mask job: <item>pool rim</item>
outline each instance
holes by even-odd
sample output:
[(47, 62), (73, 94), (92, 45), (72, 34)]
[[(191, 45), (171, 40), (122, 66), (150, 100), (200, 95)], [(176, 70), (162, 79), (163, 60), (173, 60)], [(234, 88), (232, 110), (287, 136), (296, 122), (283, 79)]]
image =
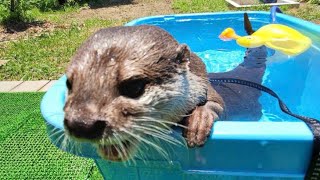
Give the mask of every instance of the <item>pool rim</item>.
[[(306, 150), (311, 152), (313, 136), (308, 127), (302, 122), (231, 122), (225, 122), (219, 121), (215, 123), (209, 140), (228, 140), (228, 139), (249, 141), (253, 140), (280, 141), (282, 140), (287, 141), (300, 141), (307, 142)], [(56, 97), (65, 98), (60, 96), (65, 93), (65, 76), (62, 76), (46, 93), (41, 102), (41, 112), (43, 116), (48, 123), (48, 128), (53, 127), (63, 129), (63, 124), (57, 123), (53, 116), (48, 115), (48, 112), (52, 112), (52, 102), (62, 101)], [(242, 11), (238, 12), (226, 12), (206, 13), (186, 14), (170, 15), (152, 16), (136, 19), (126, 24), (126, 26), (134, 25), (137, 21), (150, 20), (150, 18), (161, 18), (165, 20), (173, 20), (176, 18), (184, 18), (190, 16), (208, 16), (232, 14), (241, 14), (246, 11)], [(307, 21), (283, 14), (278, 13), (277, 16), (283, 20), (288, 21), (292, 21), (302, 23), (304, 28), (305, 26), (313, 31), (320, 33), (320, 26)], [(256, 14), (269, 15), (269, 12), (251, 11), (247, 14)], [(295, 177), (302, 177), (303, 173), (298, 171)], [(82, 156), (96, 158), (96, 156), (85, 154)], [(50, 140), (54, 142), (54, 138)], [(279, 133), (280, 132), (287, 132), (285, 133)], [(238, 128), (243, 127), (245, 128)]]

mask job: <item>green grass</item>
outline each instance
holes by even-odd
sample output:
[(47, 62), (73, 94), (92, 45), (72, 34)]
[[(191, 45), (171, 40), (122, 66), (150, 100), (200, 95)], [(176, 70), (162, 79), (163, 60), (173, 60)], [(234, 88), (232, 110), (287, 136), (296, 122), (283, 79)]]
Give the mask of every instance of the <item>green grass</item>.
[[(80, 11), (81, 6), (77, 5), (75, 6), (67, 6), (61, 9), (60, 9), (53, 11), (53, 10), (42, 12), (44, 11), (39, 11), (38, 9), (34, 9), (32, 10), (34, 18), (35, 16), (37, 20), (42, 21), (48, 21), (52, 23), (59, 24), (65, 24), (68, 19), (66, 18), (69, 14), (76, 13)], [(83, 6), (85, 6), (84, 4)]]
[[(174, 0), (172, 6), (176, 12), (181, 13), (188, 13), (207, 12), (214, 12), (229, 11), (254, 10), (258, 10), (269, 11), (271, 7), (267, 6), (259, 6), (247, 8), (239, 8), (241, 9), (230, 8), (225, 0), (216, 0), (212, 1), (206, 0)], [(282, 6), (281, 9), (287, 9), (287, 7)]]
[[(64, 29), (59, 28), (50, 33), (47, 32), (38, 37), (32, 38), (27, 38), (27, 40), (19, 40), (15, 42), (4, 43), (0, 43), (0, 60), (10, 60), (5, 66), (0, 66), (0, 80), (35, 80), (46, 79), (50, 80), (59, 78), (65, 71), (67, 65), (75, 51), (85, 39), (86, 39), (95, 31), (100, 28), (124, 24), (128, 20), (126, 19), (114, 21), (110, 20), (96, 19), (92, 19), (82, 20), (88, 18), (70, 19), (66, 18), (69, 14), (77, 12), (80, 6), (68, 6), (63, 9), (55, 11), (41, 12), (35, 9), (31, 10), (32, 14), (39, 20), (44, 20), (61, 25), (66, 23), (67, 27)], [(206, 12), (229, 11), (233, 11), (238, 9), (230, 9), (224, 0), (172, 0), (172, 7), (176, 13), (189, 13)], [(314, 21), (320, 23), (320, 5), (315, 5), (308, 4), (298, 9), (293, 9), (281, 6), (285, 13), (299, 17), (310, 21)], [(262, 6), (243, 9), (238, 10), (264, 10), (269, 11), (270, 7)]]
[(176, 12), (181, 13), (187, 13), (206, 12), (226, 11), (228, 10), (228, 8), (226, 2), (223, 0), (174, 0), (172, 6), (172, 7)]
[[(268, 11), (270, 10), (270, 6), (261, 6), (246, 8), (235, 9), (235, 8), (230, 9), (226, 1), (224, 0), (216, 0), (212, 1), (208, 0), (174, 0), (172, 6), (174, 10), (178, 13), (186, 13), (207, 12), (232, 11), (244, 10), (261, 11)], [(317, 21), (319, 24), (320, 18), (320, 5), (318, 5), (307, 3), (302, 7), (298, 9), (289, 8), (289, 6), (282, 6), (280, 7), (283, 12), (287, 14), (291, 15), (310, 21)]]
[(320, 5), (318, 5), (306, 4), (304, 8), (299, 9), (295, 11), (287, 11), (285, 12), (291, 15), (294, 16), (310, 21), (315, 21), (316, 23), (320, 23)]
[(46, 127), (40, 113), (40, 101), (44, 93), (0, 93), (0, 175), (0, 179), (102, 179), (102, 177), (94, 163), (93, 160), (74, 156), (58, 149), (53, 145), (50, 142), (46, 132)]
[(46, 14), (46, 12), (51, 12), (55, 11), (59, 13), (75, 11), (81, 6), (86, 5), (83, 3), (77, 3), (73, 0), (68, 0), (68, 4), (67, 2), (63, 7), (59, 5), (57, 0), (19, 0), (19, 4), (17, 0), (15, 0), (15, 11), (13, 14), (9, 9), (11, 4), (10, 1), (12, 0), (0, 0), (0, 23), (7, 24), (5, 23), (18, 21), (21, 22), (28, 22), (36, 20), (41, 19), (42, 14)]
[(86, 39), (96, 30), (100, 28), (117, 25), (122, 22), (116, 21), (110, 21), (99, 19), (89, 19), (85, 21), (84, 25), (73, 24), (68, 30), (57, 30), (51, 33), (42, 34), (40, 37), (32, 38), (25, 40), (21, 40), (0, 46), (0, 56), (4, 60), (10, 60), (5, 66), (0, 67), (0, 80), (25, 80), (56, 79), (64, 73), (67, 65), (75, 51), (81, 44)]

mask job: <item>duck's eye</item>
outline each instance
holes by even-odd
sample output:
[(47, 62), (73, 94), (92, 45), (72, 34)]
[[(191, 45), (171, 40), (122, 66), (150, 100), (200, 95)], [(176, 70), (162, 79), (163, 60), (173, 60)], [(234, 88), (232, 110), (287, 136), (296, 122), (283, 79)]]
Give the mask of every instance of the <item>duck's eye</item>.
[(131, 80), (128, 80), (124, 81), (119, 85), (118, 89), (120, 93), (120, 95), (125, 96), (131, 98), (136, 98), (140, 96), (144, 93), (145, 89), (145, 87), (148, 82), (146, 79), (135, 79)]

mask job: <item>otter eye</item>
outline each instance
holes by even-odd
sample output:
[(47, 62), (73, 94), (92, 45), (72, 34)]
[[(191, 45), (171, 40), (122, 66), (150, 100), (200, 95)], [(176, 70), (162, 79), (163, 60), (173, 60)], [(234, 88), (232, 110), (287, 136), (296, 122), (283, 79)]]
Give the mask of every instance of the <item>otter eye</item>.
[(72, 87), (72, 85), (69, 79), (68, 80), (67, 78), (66, 85), (69, 91), (71, 91)]
[(135, 79), (133, 80), (127, 80), (123, 82), (119, 85), (119, 91), (121, 95), (126, 96), (130, 98), (136, 98), (140, 96), (144, 93), (145, 87), (147, 83), (147, 80), (143, 79)]

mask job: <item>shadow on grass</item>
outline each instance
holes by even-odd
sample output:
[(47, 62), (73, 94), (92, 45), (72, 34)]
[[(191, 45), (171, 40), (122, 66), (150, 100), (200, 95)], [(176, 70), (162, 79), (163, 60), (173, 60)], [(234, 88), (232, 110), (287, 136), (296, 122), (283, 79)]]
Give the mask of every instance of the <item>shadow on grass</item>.
[(6, 33), (14, 33), (26, 31), (28, 29), (34, 27), (43, 27), (45, 23), (45, 21), (35, 21), (27, 22), (8, 19), (8, 20), (2, 23), (2, 24), (5, 29)]
[(118, 6), (123, 5), (134, 4), (134, 0), (91, 0), (87, 1), (81, 4), (82, 5), (87, 4), (91, 9), (95, 9), (109, 7)]
[[(32, 15), (26, 16), (25, 13), (17, 12), (11, 12), (11, 14), (6, 17), (6, 18), (2, 20), (1, 24), (5, 29), (6, 33), (13, 33), (26, 31), (27, 29), (35, 27), (43, 27), (46, 23), (46, 21), (42, 21), (36, 20), (35, 19)], [(95, 9), (109, 7), (118, 6), (122, 5), (135, 4), (134, 0), (79, 0), (75, 1), (72, 1), (69, 3), (66, 1), (65, 5), (53, 4), (49, 7), (39, 7), (40, 12), (44, 12), (49, 9), (55, 11), (59, 11), (64, 9), (68, 7), (74, 7), (78, 8), (87, 6), (92, 9)]]

